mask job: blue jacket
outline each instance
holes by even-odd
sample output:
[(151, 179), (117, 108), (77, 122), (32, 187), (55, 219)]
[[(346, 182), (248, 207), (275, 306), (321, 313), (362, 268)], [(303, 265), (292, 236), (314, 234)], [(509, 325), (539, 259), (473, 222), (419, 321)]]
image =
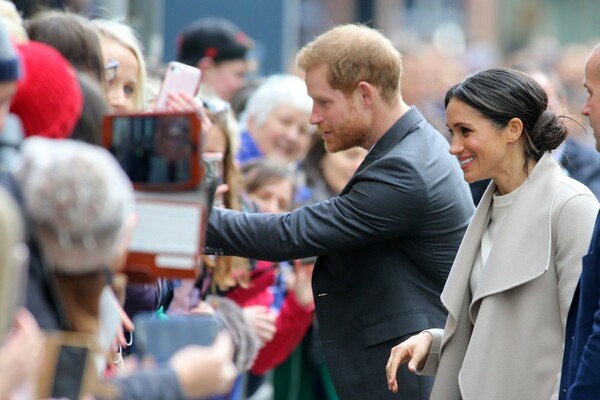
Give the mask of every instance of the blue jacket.
[(585, 184), (600, 201), (600, 154), (587, 144), (572, 138), (568, 138), (565, 142), (561, 163), (567, 171), (569, 176), (576, 180)]
[(600, 260), (600, 218), (597, 218), (590, 247), (589, 252), (583, 259), (582, 273), (567, 320), (565, 346), (561, 379), (560, 398), (572, 400), (579, 399), (600, 399)]

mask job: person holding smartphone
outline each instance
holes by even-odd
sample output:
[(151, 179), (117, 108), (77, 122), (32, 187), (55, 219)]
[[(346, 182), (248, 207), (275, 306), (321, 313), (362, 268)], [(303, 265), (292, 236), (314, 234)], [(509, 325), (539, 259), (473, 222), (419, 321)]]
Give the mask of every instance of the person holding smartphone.
[(336, 152), (359, 146), (369, 152), (355, 174), (338, 195), (326, 201), (301, 207), (284, 214), (251, 214), (213, 208), (208, 223), (206, 247), (220, 253), (273, 261), (286, 260), (317, 256), (312, 279), (312, 289), (325, 357), (338, 395), (344, 399), (428, 399), (433, 379), (406, 373), (401, 376), (402, 388), (399, 394), (389, 393), (381, 373), (392, 344), (424, 329), (430, 324), (440, 327), (444, 324), (446, 313), (439, 297), (456, 253), (474, 209), (468, 187), (444, 137), (427, 122), (417, 109), (404, 102), (400, 91), (402, 71), (401, 55), (388, 39), (379, 32), (363, 25), (345, 24), (327, 31), (305, 46), (297, 55), (297, 63), (304, 72), (307, 91), (313, 102), (308, 121), (318, 128), (328, 151)]

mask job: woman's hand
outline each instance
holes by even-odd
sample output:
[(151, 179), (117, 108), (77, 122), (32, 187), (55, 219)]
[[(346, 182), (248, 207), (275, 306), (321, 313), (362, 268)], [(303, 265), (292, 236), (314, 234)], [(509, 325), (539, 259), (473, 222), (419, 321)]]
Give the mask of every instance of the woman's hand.
[(386, 365), (386, 373), (388, 384), (388, 388), (392, 393), (397, 393), (398, 389), (398, 385), (396, 376), (398, 368), (401, 364), (408, 362), (408, 368), (410, 372), (415, 372), (423, 366), (428, 356), (433, 338), (431, 334), (425, 331), (413, 336), (396, 346), (392, 348), (389, 360)]
[(201, 122), (201, 133), (204, 135), (208, 134), (212, 127), (212, 123), (205, 112), (202, 101), (185, 93), (169, 93), (167, 100), (167, 110), (171, 112), (196, 112)]

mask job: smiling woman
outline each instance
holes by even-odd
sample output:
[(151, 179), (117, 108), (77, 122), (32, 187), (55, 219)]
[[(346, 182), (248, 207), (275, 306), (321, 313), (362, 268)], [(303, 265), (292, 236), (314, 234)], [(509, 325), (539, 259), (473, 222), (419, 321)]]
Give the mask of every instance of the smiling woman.
[[(445, 98), (447, 124), (452, 135), (451, 153), (457, 157), (466, 180), (470, 182), (488, 178), (492, 179), (470, 223), (441, 296), (448, 313), (445, 329), (429, 329), (409, 338), (392, 349), (386, 369), (389, 389), (395, 393), (399, 388), (396, 378), (399, 365), (407, 361), (409, 371), (436, 376), (431, 399), (549, 399), (557, 395), (567, 314), (581, 270), (581, 260), (587, 249), (599, 203), (588, 188), (565, 175), (550, 153), (566, 137), (566, 126), (548, 107), (548, 98), (542, 87), (532, 78), (520, 72), (508, 69), (490, 69), (471, 75), (448, 91)], [(541, 342), (536, 332), (545, 332)], [(534, 363), (537, 373), (531, 374)], [(524, 375), (533, 377), (524, 381)]]
[(454, 86), (447, 92), (445, 100), (446, 110), (446, 122), (453, 140), (450, 153), (457, 156), (468, 182), (490, 178), (494, 180), (501, 194), (509, 193), (521, 185), (529, 173), (545, 152), (555, 150), (566, 137), (567, 129), (563, 122), (557, 118), (554, 112), (548, 109), (548, 98), (546, 92), (534, 79), (518, 71), (507, 69), (491, 69), (471, 76), (463, 82)]

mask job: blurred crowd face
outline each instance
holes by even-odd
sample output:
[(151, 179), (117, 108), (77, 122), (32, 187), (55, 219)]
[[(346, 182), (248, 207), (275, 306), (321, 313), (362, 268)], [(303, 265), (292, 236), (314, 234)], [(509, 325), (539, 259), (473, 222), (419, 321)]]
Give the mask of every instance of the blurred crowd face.
[(323, 137), (327, 151), (336, 152), (359, 146), (364, 147), (370, 132), (370, 126), (365, 116), (359, 109), (353, 96), (347, 97), (340, 90), (332, 89), (327, 80), (328, 66), (322, 65), (306, 72), (305, 78), (309, 94), (313, 100), (313, 107), (310, 119), (310, 123), (317, 126)]
[(281, 104), (272, 110), (261, 125), (256, 125), (253, 121), (249, 121), (248, 128), (261, 152), (265, 157), (278, 163), (284, 164), (301, 160), (307, 153), (310, 143), (312, 131), (309, 121), (310, 115), (300, 109), (288, 104)]
[(102, 42), (102, 49), (105, 65), (108, 65), (116, 61), (116, 68), (106, 71), (106, 88), (107, 98), (112, 111), (118, 113), (123, 113), (141, 111), (136, 109), (134, 101), (136, 90), (139, 90), (137, 85), (139, 68), (139, 64), (135, 55), (130, 49), (111, 39), (104, 39)]
[(586, 99), (581, 109), (581, 113), (589, 118), (589, 122), (593, 132), (596, 142), (596, 149), (600, 152), (600, 74), (599, 70), (600, 64), (600, 49), (595, 49), (593, 53), (590, 56), (586, 64), (584, 80), (583, 84), (588, 94)]
[(465, 180), (470, 183), (489, 178), (493, 179), (497, 184), (502, 178), (502, 173), (508, 169), (505, 165), (508, 159), (507, 154), (508, 145), (506, 128), (501, 129), (497, 128), (479, 112), (458, 99), (453, 98), (449, 103), (446, 109), (446, 123), (452, 136), (452, 141), (450, 149), (450, 153), (458, 158)]
[(0, 83), (0, 131), (1, 133), (4, 129), (6, 118), (9, 112), (11, 100), (16, 90), (16, 82), (6, 82), (4, 83)]
[(325, 180), (327, 184), (334, 192), (338, 193), (342, 190), (361, 164), (367, 153), (365, 149), (358, 147), (354, 147), (354, 148), (335, 153), (326, 153), (321, 162), (321, 168)]
[(234, 60), (228, 60), (212, 64), (211, 66), (202, 68), (202, 82), (208, 85), (215, 93), (220, 98), (229, 101), (235, 92), (244, 85), (247, 71), (247, 65), (245, 60), (241, 59)]
[(257, 204), (261, 212), (268, 213), (281, 213), (289, 211), (292, 206), (294, 188), (293, 187), (293, 182), (289, 179), (283, 179), (271, 182), (270, 182), (263, 185), (253, 192), (249, 193), (250, 198)]

